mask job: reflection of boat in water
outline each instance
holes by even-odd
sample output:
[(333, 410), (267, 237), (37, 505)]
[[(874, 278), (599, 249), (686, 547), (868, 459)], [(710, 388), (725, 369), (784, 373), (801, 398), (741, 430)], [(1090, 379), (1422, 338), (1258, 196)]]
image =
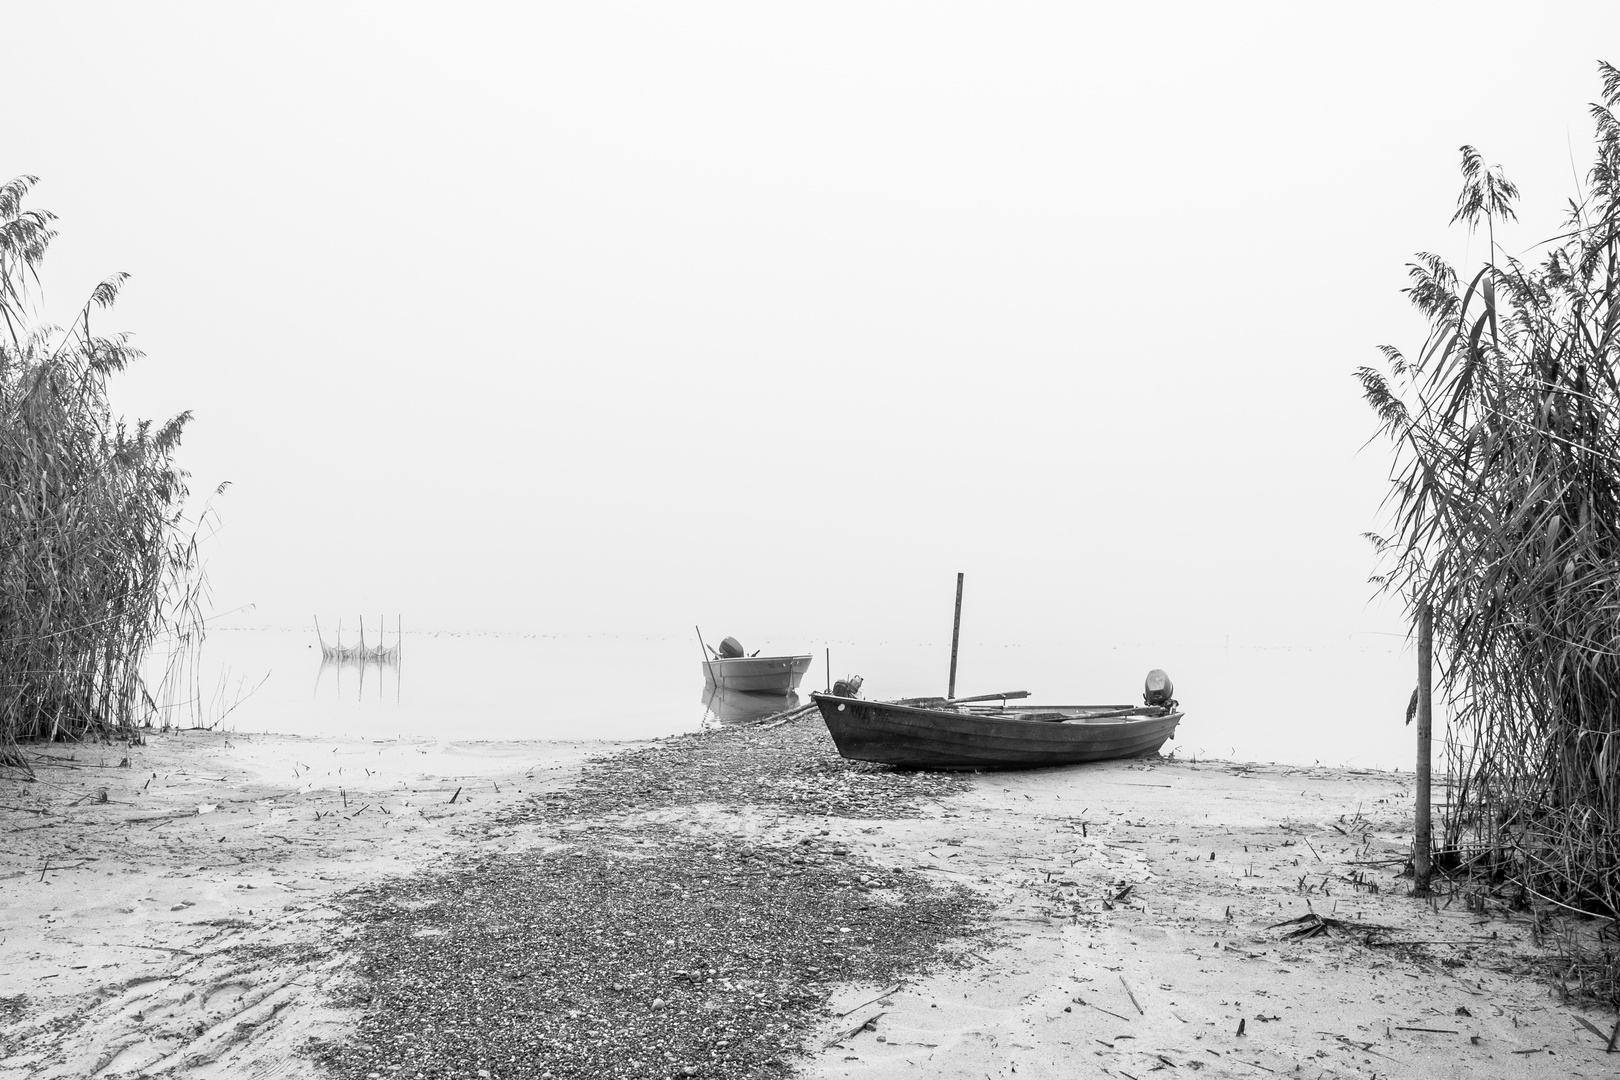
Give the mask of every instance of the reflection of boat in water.
[(735, 638), (726, 637), (717, 650), (710, 649), (714, 657), (703, 661), (705, 679), (719, 687), (743, 692), (784, 694), (796, 690), (811, 664), (811, 654), (776, 656), (746, 655)]
[(733, 725), (749, 724), (797, 707), (800, 702), (799, 694), (791, 691), (784, 693), (753, 693), (731, 689), (706, 680), (702, 698), (706, 711), (705, 720), (712, 719), (722, 724)]

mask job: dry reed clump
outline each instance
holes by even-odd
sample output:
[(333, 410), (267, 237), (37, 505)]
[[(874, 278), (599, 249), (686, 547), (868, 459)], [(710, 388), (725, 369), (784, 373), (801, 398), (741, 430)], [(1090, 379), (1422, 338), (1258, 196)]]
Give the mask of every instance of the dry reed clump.
[(37, 323), (30, 283), (38, 284), (38, 267), (54, 234), (50, 213), (21, 206), (35, 178), (22, 177), (0, 187), (0, 763), (21, 764), (17, 740), (131, 732), (155, 705), (142, 677), (142, 665), (159, 636), (172, 634), (181, 646), (197, 644), (201, 630), (196, 536), (181, 529), (187, 477), (173, 462), (188, 412), (154, 429), (146, 420), (129, 427), (110, 413), (106, 380), (141, 355), (123, 334), (107, 337), (91, 332), (92, 313), (112, 307), (125, 274), (103, 281), (67, 329)]
[(1392, 481), (1393, 535), (1372, 538), (1388, 562), (1376, 584), (1402, 594), (1412, 611), (1432, 608), (1442, 688), (1453, 714), (1447, 749), (1452, 786), (1439, 865), (1481, 872), (1520, 902), (1607, 920), (1603, 933), (1573, 933), (1567, 940), (1585, 993), (1620, 1004), (1620, 956), (1610, 943), (1620, 902), (1620, 372), (1620, 71), (1600, 63), (1604, 99), (1591, 107), (1598, 140), (1585, 196), (1572, 202), (1565, 227), (1531, 264), (1509, 255), (1495, 242), (1495, 224), (1514, 220), (1515, 187), (1463, 147), (1464, 186), (1453, 221), (1488, 225), (1491, 259), (1465, 285), (1440, 257), (1423, 253), (1410, 268), (1409, 297), (1430, 323), (1429, 340), (1416, 360), (1386, 346), (1387, 371), (1359, 370), (1363, 390), (1397, 449)]

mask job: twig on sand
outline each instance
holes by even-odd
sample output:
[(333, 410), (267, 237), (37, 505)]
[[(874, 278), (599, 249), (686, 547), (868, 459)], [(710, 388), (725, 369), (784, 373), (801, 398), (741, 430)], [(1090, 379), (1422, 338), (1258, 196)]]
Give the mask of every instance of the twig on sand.
[(90, 860), (73, 863), (52, 864), (48, 857), (40, 872), (40, 882), (44, 881), (47, 873), (84, 868)]
[(1318, 1034), (1327, 1035), (1360, 1052), (1369, 1053), (1377, 1055), (1396, 1062), (1398, 1059), (1373, 1049), (1373, 1042), (1360, 1042), (1338, 1033), (1318, 1030)]
[(1322, 916), (1312, 911), (1303, 916), (1270, 925), (1266, 929), (1274, 929), (1291, 926), (1296, 927), (1283, 936), (1290, 939), (1302, 939), (1327, 935), (1330, 930), (1363, 933), (1389, 932), (1387, 927)]
[(882, 1016), (886, 1015), (886, 1010), (875, 1014), (848, 1031), (841, 1034), (824, 1044), (824, 1049), (829, 1048), (868, 1029), (874, 1029), (877, 1022)]
[[(1613, 1052), (1614, 1048), (1613, 1037), (1602, 1032), (1599, 1028), (1584, 1017), (1576, 1015), (1574, 1019), (1606, 1043), (1606, 1052)], [(1620, 1021), (1617, 1020), (1616, 1033), (1620, 1035)]]
[(203, 955), (195, 951), (174, 947), (119, 942), (113, 943), (116, 947), (146, 949), (156, 951), (164, 951), (192, 957)]
[(903, 984), (895, 984), (895, 985), (877, 995), (877, 996), (852, 1007), (835, 1015), (842, 1017), (847, 1016), (860, 1009), (875, 1002), (879, 1001), (900, 989)]
[(1121, 973), (1119, 978), (1127, 993), (1132, 1003), (1136, 1008), (1139, 1014), (1145, 1016), (1145, 1012), (1139, 1003), (1132, 989)]
[(798, 719), (819, 708), (813, 703), (779, 714), (775, 718), (767, 717), (758, 726), (757, 730), (770, 730)]
[(1077, 995), (1071, 999), (1074, 1003), (1093, 1008), (1122, 1021), (1129, 1023), (1129, 1018), (1102, 1007), (1094, 1003), (1085, 1001)]
[(160, 823), (182, 818), (199, 816), (195, 809), (189, 809), (184, 811), (147, 815), (142, 815), (125, 818), (116, 822), (115, 827), (121, 827), (133, 824), (151, 822), (155, 821)]

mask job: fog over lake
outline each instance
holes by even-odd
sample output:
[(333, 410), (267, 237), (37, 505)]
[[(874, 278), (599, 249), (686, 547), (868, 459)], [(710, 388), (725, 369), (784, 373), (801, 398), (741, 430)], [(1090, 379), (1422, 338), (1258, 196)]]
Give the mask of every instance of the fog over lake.
[[(160, 419), (192, 409), (183, 455), (200, 496), (229, 480), (205, 527), (217, 669), (275, 674), (231, 719), (245, 730), (375, 722), (379, 732), (635, 737), (695, 728), (705, 715), (692, 630), (817, 656), (805, 688), (824, 684), (823, 651), (877, 695), (944, 691), (955, 574), (966, 573), (961, 690), (1029, 689), (1045, 701), (1133, 701), (1150, 666), (1170, 670), (1188, 715), (1176, 751), (1261, 760), (1403, 763), (1413, 663), (1400, 604), (1373, 599), (1368, 531), (1382, 528), (1389, 457), (1351, 373), (1386, 342), (1416, 352), (1425, 328), (1401, 295), (1408, 258), (1429, 249), (1471, 268), (1485, 241), (1450, 227), (1463, 142), (1502, 165), (1523, 191), (1520, 225), (1497, 241), (1514, 252), (1552, 235), (1587, 151), (1597, 58), (1571, 48), (1568, 26), (1617, 27), (1610, 4), (1557, 4), (1528, 22), (1490, 4), (1306, 9), (1261, 4), (1108, 9), (1071, 5), (604, 5), (570, 6), (279, 5), (272, 9), (36, 5), (7, 15), (24, 118), (8, 136), (5, 175), (39, 175), (28, 204), (56, 212), (60, 233), (42, 270), (47, 313), (65, 323), (104, 276), (133, 275), (102, 330), (128, 329), (148, 355), (113, 386), (122, 412)], [(408, 645), (393, 713), (317, 682), (313, 623), (366, 613), (403, 617)]]
[[(398, 664), (322, 662), (313, 631), (249, 629), (219, 630), (210, 638), (201, 710), (176, 709), (175, 723), (214, 723), (224, 730), (305, 734), (341, 732), (375, 738), (612, 740), (652, 738), (760, 718), (808, 700), (809, 692), (827, 686), (826, 659), (830, 652), (834, 679), (866, 671), (864, 695), (879, 698), (944, 694), (949, 671), (948, 626), (943, 641), (771, 641), (766, 654), (809, 651), (813, 662), (799, 693), (788, 697), (718, 692), (703, 679), (695, 635), (617, 634), (558, 636), (448, 632), (405, 634)], [(1142, 677), (1155, 665), (1170, 670), (1187, 715), (1174, 741), (1163, 749), (1183, 757), (1410, 769), (1411, 739), (1388, 695), (1409, 677), (1410, 659), (1397, 639), (1376, 638), (1329, 645), (1285, 646), (1047, 642), (1009, 645), (969, 637), (961, 645), (957, 688), (961, 694), (1029, 690), (1034, 701), (1056, 704), (1130, 704), (1140, 699)]]

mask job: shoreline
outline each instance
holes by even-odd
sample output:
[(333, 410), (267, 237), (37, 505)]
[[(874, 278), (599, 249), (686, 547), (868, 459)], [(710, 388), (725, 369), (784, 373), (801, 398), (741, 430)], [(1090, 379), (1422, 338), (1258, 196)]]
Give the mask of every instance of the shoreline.
[[(746, 847), (807, 895), (876, 918), (918, 878), (969, 891), (985, 905), (974, 932), (945, 928), (969, 953), (960, 967), (928, 962), (926, 949), (890, 988), (818, 971), (793, 975), (818, 1003), (784, 1015), (783, 1042), (807, 1053), (773, 1054), (775, 1075), (846, 1076), (1068, 1076), (1079, 1060), (1122, 1076), (1176, 1063), (1218, 1076), (1315, 1069), (1306, 1075), (1573, 1076), (1605, 1070), (1604, 1043), (1579, 1021), (1607, 1030), (1613, 1019), (1561, 1004), (1531, 972), (1541, 958), (1528, 917), (1409, 899), (1398, 873), (1410, 843), (1411, 773), (1161, 758), (1014, 772), (907, 774), (843, 763), (813, 713), (771, 730), (737, 727), (639, 742), (527, 742), (170, 733), (144, 743), (35, 747), (36, 781), (8, 769), (0, 780), (0, 898), (10, 979), (0, 1002), (0, 1076), (326, 1076), (317, 1049), (351, 1043), (362, 1022), (353, 955), (369, 924), (345, 899), (363, 886), (428, 880), (475, 861), (494, 875), (520, 860), (565, 850), (621, 862), (639, 855), (621, 842), (639, 829), (680, 828), (722, 853)], [(624, 1075), (669, 1076), (646, 1054), (623, 1058)], [(1288, 939), (1315, 915), (1334, 920), (1318, 936)], [(358, 1064), (350, 1062), (334, 1075), (412, 1075)], [(672, 903), (697, 905), (697, 880)], [(718, 1060), (688, 1075), (727, 1076)], [(753, 1059), (729, 1046), (739, 1069)]]

